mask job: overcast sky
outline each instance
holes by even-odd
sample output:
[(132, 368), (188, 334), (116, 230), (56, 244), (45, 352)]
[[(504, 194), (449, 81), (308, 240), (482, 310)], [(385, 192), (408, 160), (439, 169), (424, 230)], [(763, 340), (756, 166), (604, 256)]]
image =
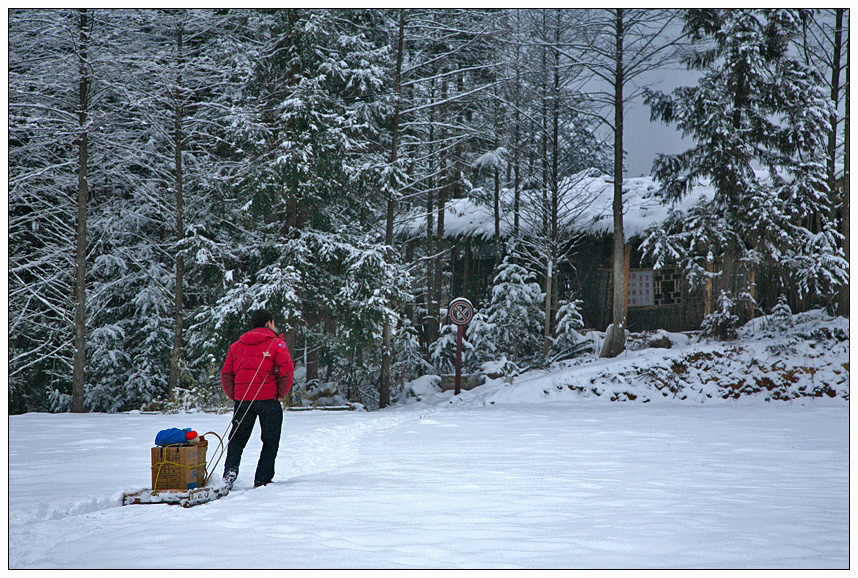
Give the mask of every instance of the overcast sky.
[[(667, 125), (659, 121), (650, 122), (650, 110), (639, 97), (635, 102), (627, 104), (624, 121), (625, 177), (637, 177), (650, 174), (653, 161), (657, 153), (675, 154), (690, 148), (692, 141), (683, 138), (674, 125)], [(652, 89), (667, 93), (680, 86), (694, 86), (701, 73), (694, 71), (689, 71), (681, 67), (669, 70), (661, 70), (642, 76), (638, 86), (642, 83)], [(627, 91), (632, 92), (631, 86)]]
[(626, 152), (625, 165), (625, 177), (636, 177), (650, 175), (653, 161), (657, 153), (674, 154), (684, 151), (691, 146), (691, 141), (682, 139), (681, 135), (673, 126), (669, 126), (659, 122), (651, 123), (649, 109), (642, 102), (636, 106), (632, 106), (626, 113), (624, 136), (624, 148)]

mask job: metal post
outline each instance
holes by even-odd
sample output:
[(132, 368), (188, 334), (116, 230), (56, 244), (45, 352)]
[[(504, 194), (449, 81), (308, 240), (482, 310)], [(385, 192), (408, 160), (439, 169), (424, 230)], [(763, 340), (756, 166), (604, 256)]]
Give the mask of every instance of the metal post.
[(459, 395), (461, 391), (461, 375), (462, 353), (462, 346), (465, 329), (465, 325), (457, 325), (457, 340), (456, 363), (455, 386), (455, 395)]

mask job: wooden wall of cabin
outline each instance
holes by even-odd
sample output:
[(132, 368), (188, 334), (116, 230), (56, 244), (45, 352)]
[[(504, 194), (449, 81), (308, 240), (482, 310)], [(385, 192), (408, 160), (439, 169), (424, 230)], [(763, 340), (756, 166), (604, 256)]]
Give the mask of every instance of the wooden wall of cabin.
[(585, 237), (578, 242), (578, 250), (573, 254), (568, 263), (561, 264), (559, 284), (560, 288), (559, 300), (578, 299), (582, 301), (581, 313), (586, 328), (604, 331), (611, 320), (611, 262), (612, 248), (610, 234), (598, 237)]
[[(561, 299), (567, 299), (574, 293), (574, 298), (582, 300), (582, 315), (586, 328), (604, 331), (612, 321), (612, 239), (609, 234), (598, 237), (587, 237), (580, 241), (578, 250), (569, 263), (560, 268), (563, 274)], [(649, 307), (628, 307), (627, 312), (627, 326), (630, 331), (638, 331), (662, 329), (669, 331), (684, 331), (698, 329), (706, 310), (705, 292), (703, 287), (692, 291), (676, 268), (666, 268), (660, 272), (654, 272), (655, 288), (659, 293), (654, 300), (656, 305)], [(642, 263), (637, 241), (633, 241), (630, 253), (630, 269), (643, 269), (651, 264)]]
[(471, 301), (476, 309), (481, 309), (489, 301), (494, 274), (496, 260), (494, 242), (468, 238), (460, 238), (454, 243), (450, 250), (451, 275), (449, 287), (451, 299), (457, 297), (464, 297)]

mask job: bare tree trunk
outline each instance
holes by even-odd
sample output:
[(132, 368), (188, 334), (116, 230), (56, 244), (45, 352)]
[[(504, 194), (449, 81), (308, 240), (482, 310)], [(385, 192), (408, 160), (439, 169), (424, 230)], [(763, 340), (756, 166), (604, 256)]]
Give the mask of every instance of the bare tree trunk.
[[(451, 179), (449, 173), (448, 154), (446, 146), (447, 129), (441, 128), (439, 140), (442, 144), (440, 175), (441, 181), (438, 188), (438, 198), (435, 249), (434, 281), (432, 293), (432, 313), (435, 319), (431, 320), (435, 323), (434, 332), (437, 337), (440, 321), (440, 309), (442, 293), (442, 283), (445, 251), (445, 218), (446, 202), (448, 189), (451, 185)], [(446, 102), (448, 95), (448, 83), (446, 78), (442, 81), (441, 102)], [(447, 107), (442, 105), (442, 124), (444, 118), (443, 109)]]
[(835, 11), (835, 27), (831, 81), (831, 99), (833, 103), (833, 108), (831, 116), (831, 127), (828, 140), (828, 153), (827, 166), (829, 191), (833, 199), (835, 195), (835, 166), (838, 116), (837, 110), (839, 102), (842, 44), (842, 30), (844, 9), (838, 7)]
[(553, 287), (553, 260), (549, 260), (547, 268), (545, 298), (545, 318), (543, 332), (543, 360), (547, 359), (550, 346), (551, 324), (551, 319), (550, 314), (552, 305)]
[(513, 217), (514, 221), (513, 228), (513, 238), (517, 246), (520, 230), (520, 211), (521, 189), (521, 176), (520, 172), (521, 168), (521, 115), (520, 111), (521, 105), (520, 89), (521, 83), (521, 74), (520, 47), (516, 43), (515, 53), (516, 81), (514, 87), (514, 132), (513, 155), (514, 196), (513, 207)]
[(622, 197), (623, 175), (623, 96), (624, 80), (623, 43), (624, 28), (623, 9), (616, 9), (616, 65), (614, 81), (614, 147), (613, 236), (613, 337), (608, 354), (609, 357), (618, 356), (625, 348), (625, 322), (626, 318), (624, 289), (625, 283), (624, 261), (625, 253), (625, 241), (623, 225), (623, 210)]
[(503, 244), (501, 236), (501, 228), (500, 189), (499, 168), (495, 165), (494, 172), (494, 195), (493, 202), (495, 238), (495, 269), (497, 269), (501, 262), (501, 256), (503, 252)]
[[(391, 169), (396, 162), (398, 155), (399, 126), (401, 102), (401, 72), (404, 49), (405, 9), (400, 9), (399, 18), (399, 32), (394, 87), (395, 95), (390, 162)], [(390, 376), (392, 331), (391, 322), (386, 320), (383, 329), (383, 345), (381, 374), (379, 386), (379, 407), (384, 408), (390, 404)], [(385, 244), (390, 248), (393, 244), (393, 234), (395, 203), (394, 187), (396, 186), (395, 177), (392, 170), (390, 188), (388, 195), (386, 222)]]
[[(430, 168), (429, 189), (426, 198), (426, 279), (425, 288), (426, 314), (423, 320), (424, 336), (427, 348), (438, 339), (439, 305), (434, 299), (434, 284), (436, 260), (432, 256), (436, 250), (435, 243), (435, 207), (434, 192), (438, 187), (437, 170), (433, 170), (437, 158), (436, 145), (436, 130), (435, 126), (436, 114), (436, 106), (429, 109), (428, 137), (428, 148)], [(436, 85), (434, 79), (430, 83), (430, 99), (433, 103), (436, 99)]]
[(554, 282), (557, 262), (559, 236), (559, 141), (560, 83), (560, 56), (559, 52), (561, 28), (560, 11), (555, 11), (556, 20), (554, 28), (554, 35), (555, 47), (553, 51), (553, 86), (551, 119), (552, 125), (551, 129), (552, 143), (550, 182), (550, 191), (551, 195), (549, 231), (549, 252), (547, 268), (545, 307), (545, 319), (543, 341), (543, 359), (547, 359), (551, 343), (552, 323), (552, 311), (554, 304), (554, 295), (556, 288)]
[(89, 38), (89, 15), (87, 9), (80, 9), (78, 22), (79, 38), (79, 112), (78, 116), (80, 132), (77, 143), (79, 160), (78, 177), (77, 219), (75, 299), (75, 351), (73, 365), (73, 378), (72, 411), (79, 414), (84, 411), (86, 344), (86, 273), (88, 174), (88, 112), (91, 83), (87, 53)]
[(440, 311), (442, 293), (442, 286), (445, 252), (445, 217), (447, 190), (449, 179), (446, 153), (443, 153), (441, 178), (443, 182), (439, 187), (438, 198), (435, 246), (434, 280), (432, 294), (432, 311), (436, 337), (441, 318)]
[[(848, 33), (848, 24), (847, 33), (845, 91), (845, 106), (844, 169), (842, 199), (843, 197), (842, 211), (841, 232), (843, 236), (843, 247), (845, 259), (848, 263), (850, 259), (849, 248), (849, 223), (850, 201), (849, 197), (850, 185), (850, 160), (849, 155), (850, 135), (849, 131), (850, 127), (849, 119), (850, 115), (849, 105), (850, 101), (849, 66)], [(845, 316), (849, 316), (849, 294), (850, 282), (849, 281), (840, 289), (838, 313)], [(849, 273), (851, 277), (851, 267)]]
[[(181, 104), (182, 97), (181, 93), (183, 56), (183, 23), (179, 22), (177, 30), (177, 62), (179, 71), (176, 84), (175, 123), (174, 144), (175, 160), (174, 164), (175, 174), (176, 216), (176, 235), (177, 247), (184, 240), (183, 207), (183, 189), (182, 142), (183, 108)], [(184, 264), (182, 255), (177, 252), (175, 267), (174, 332), (167, 397), (171, 398), (176, 388), (179, 384), (179, 363), (182, 356), (183, 332), (183, 288)]]

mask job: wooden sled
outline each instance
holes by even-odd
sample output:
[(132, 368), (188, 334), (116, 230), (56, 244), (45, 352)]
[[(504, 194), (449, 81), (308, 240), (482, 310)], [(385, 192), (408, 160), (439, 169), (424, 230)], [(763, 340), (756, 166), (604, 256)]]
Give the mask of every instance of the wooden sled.
[(211, 485), (187, 490), (161, 490), (155, 491), (148, 489), (123, 494), (123, 505), (148, 504), (176, 504), (186, 508), (206, 503), (224, 497), (230, 492), (226, 486), (212, 487)]

